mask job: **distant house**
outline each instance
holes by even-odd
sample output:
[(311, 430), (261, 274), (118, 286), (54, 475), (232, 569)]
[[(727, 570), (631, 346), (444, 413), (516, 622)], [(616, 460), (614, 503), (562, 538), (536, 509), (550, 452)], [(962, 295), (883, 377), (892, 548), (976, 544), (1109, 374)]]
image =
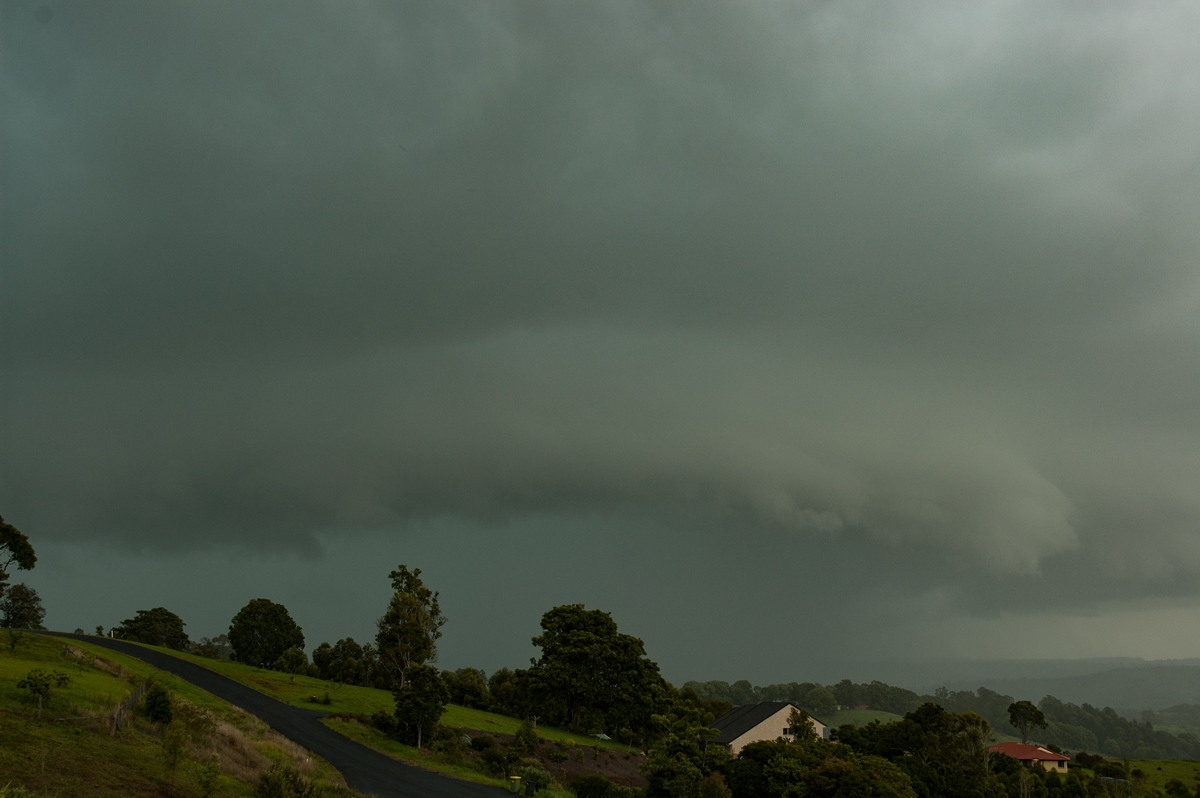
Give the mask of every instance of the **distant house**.
[[(800, 709), (790, 702), (764, 702), (737, 707), (713, 721), (710, 727), (718, 729), (718, 734), (712, 741), (726, 746), (732, 756), (737, 756), (743, 747), (753, 742), (774, 740), (781, 738), (791, 741), (795, 735), (787, 723), (792, 711)], [(809, 717), (809, 722), (818, 737), (824, 739), (828, 737), (828, 727), (815, 718)]]
[(1067, 773), (1069, 758), (1039, 746), (1013, 742), (1005, 742), (988, 747), (988, 752), (1004, 754), (1016, 759), (1028, 767), (1039, 765), (1047, 771)]

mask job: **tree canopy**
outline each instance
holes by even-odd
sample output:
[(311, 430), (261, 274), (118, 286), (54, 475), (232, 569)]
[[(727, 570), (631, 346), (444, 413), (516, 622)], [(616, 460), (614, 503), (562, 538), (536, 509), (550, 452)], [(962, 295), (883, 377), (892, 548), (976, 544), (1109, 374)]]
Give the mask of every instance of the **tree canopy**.
[(420, 578), (421, 568), (410, 569), (402, 564), (388, 574), (392, 584), (393, 593), (383, 616), (378, 620), (376, 637), (378, 664), (384, 679), (391, 688), (398, 689), (404, 686), (409, 669), (436, 659), (436, 642), (441, 636), (441, 628), (447, 621), (440, 611), (438, 593), (427, 588)]
[(228, 633), (229, 643), (236, 661), (260, 667), (270, 667), (290, 648), (302, 649), (305, 641), (301, 627), (293, 620), (285, 606), (263, 598), (255, 598), (243, 607), (233, 618)]
[(138, 610), (134, 618), (125, 620), (117, 627), (112, 630), (115, 637), (151, 645), (165, 646), (179, 650), (189, 650), (190, 642), (183, 628), (185, 624), (181, 618), (172, 612), (162, 607), (157, 607), (149, 610)]
[(15, 527), (7, 522), (0, 515), (0, 596), (5, 592), (9, 566), (15, 564), (19, 570), (27, 570), (32, 569), (36, 563), (37, 559), (35, 552), (27, 537)]
[(1028, 743), (1030, 731), (1034, 728), (1046, 729), (1048, 724), (1043, 713), (1038, 707), (1028, 700), (1022, 700), (1012, 703), (1008, 708), (1008, 716), (1011, 723), (1020, 732), (1022, 743)]
[(425, 741), (431, 739), (437, 723), (444, 712), (449, 698), (449, 692), (436, 666), (417, 664), (409, 667), (405, 684), (394, 691), (395, 717), (397, 724), (397, 737), (404, 743), (421, 747)]
[(585, 725), (595, 731), (646, 728), (652, 714), (664, 700), (667, 688), (656, 663), (647, 658), (642, 640), (619, 632), (610, 614), (599, 610), (588, 610), (581, 604), (558, 606), (544, 614), (541, 623), (543, 633), (533, 638), (533, 644), (542, 649), (542, 655), (526, 673), (530, 690), (546, 713), (546, 720), (580, 731)]
[(0, 598), (0, 626), (12, 629), (44, 630), (42, 622), (45, 614), (40, 597), (34, 589), (22, 583), (18, 583), (8, 588)]

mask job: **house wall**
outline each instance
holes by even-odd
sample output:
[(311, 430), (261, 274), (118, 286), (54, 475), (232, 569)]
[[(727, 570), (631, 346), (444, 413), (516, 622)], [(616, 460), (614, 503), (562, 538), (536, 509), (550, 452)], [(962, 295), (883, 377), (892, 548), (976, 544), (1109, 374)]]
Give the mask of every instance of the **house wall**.
[(1047, 771), (1053, 772), (1066, 773), (1067, 771), (1067, 762), (1060, 760), (1035, 760)]
[[(788, 720), (793, 707), (785, 706), (758, 725), (732, 741), (728, 745), (731, 755), (737, 756), (743, 747), (751, 743), (765, 740), (772, 741), (782, 737), (788, 741), (792, 741), (792, 735), (784, 735), (784, 730), (789, 727)], [(809, 721), (820, 739), (828, 738), (827, 727), (815, 719), (810, 717)]]

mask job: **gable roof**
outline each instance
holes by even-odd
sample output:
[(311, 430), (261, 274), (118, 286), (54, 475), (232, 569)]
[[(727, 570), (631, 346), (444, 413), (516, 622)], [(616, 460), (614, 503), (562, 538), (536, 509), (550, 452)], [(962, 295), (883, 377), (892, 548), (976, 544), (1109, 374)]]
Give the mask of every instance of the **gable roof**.
[(713, 721), (710, 727), (718, 730), (717, 736), (713, 738), (714, 742), (728, 744), (760, 724), (782, 709), (789, 707), (800, 709), (790, 702), (779, 701), (745, 705), (736, 707)]
[(1054, 752), (1042, 747), (1033, 745), (1013, 742), (1005, 742), (988, 747), (989, 752), (1001, 753), (1022, 761), (1038, 760), (1043, 761), (1070, 761), (1069, 757)]

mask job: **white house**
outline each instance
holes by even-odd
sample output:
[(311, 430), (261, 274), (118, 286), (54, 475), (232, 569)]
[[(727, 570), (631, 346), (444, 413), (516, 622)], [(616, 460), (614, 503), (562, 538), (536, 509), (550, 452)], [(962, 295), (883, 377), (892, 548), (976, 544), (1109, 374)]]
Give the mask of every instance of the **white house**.
[[(789, 718), (793, 711), (801, 711), (794, 704), (787, 702), (765, 702), (757, 704), (739, 706), (717, 719), (710, 725), (719, 731), (713, 742), (725, 745), (732, 756), (737, 756), (743, 747), (753, 742), (774, 740), (782, 738), (790, 742), (794, 739), (794, 732), (789, 726)], [(828, 726), (809, 715), (808, 721), (820, 739), (828, 739)]]

